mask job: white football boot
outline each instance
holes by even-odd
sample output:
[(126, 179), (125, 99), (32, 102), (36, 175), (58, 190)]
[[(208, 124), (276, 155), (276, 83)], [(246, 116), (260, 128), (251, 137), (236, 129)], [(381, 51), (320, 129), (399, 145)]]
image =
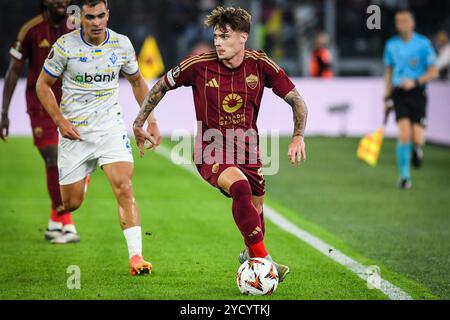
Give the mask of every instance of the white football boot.
[(45, 233), (45, 239), (50, 241), (62, 235), (62, 228), (63, 226), (61, 222), (55, 222), (50, 219), (49, 220), (48, 225), (46, 230)]
[(80, 242), (80, 237), (77, 233), (74, 225), (70, 224), (71, 225), (67, 225), (63, 226), (62, 233), (59, 237), (57, 237), (50, 241), (53, 244), (61, 244), (76, 243)]

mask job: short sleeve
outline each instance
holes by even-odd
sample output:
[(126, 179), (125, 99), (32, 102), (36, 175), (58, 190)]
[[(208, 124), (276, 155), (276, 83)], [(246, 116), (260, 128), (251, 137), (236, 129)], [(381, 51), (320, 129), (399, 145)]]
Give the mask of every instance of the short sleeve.
[(52, 48), (49, 54), (44, 63), (43, 69), (46, 73), (55, 78), (60, 77), (66, 68), (67, 62), (67, 54), (63, 44), (64, 43), (61, 37), (55, 43)]
[(10, 49), (9, 53), (11, 57), (12, 57), (21, 62), (23, 62), (29, 58), (30, 56), (32, 40), (31, 33), (29, 30), (26, 30), (22, 29), (19, 33), (19, 34), (16, 41)]
[(272, 90), (278, 97), (284, 98), (291, 90), (295, 88), (295, 86), (289, 78), (283, 69), (281, 68), (274, 62), (264, 54), (261, 60), (263, 64), (263, 69), (265, 81), (265, 86), (272, 89)]
[(424, 50), (424, 55), (426, 66), (428, 67), (436, 64), (436, 54), (433, 47), (431, 43), (427, 38), (426, 40)]
[(139, 68), (135, 51), (133, 46), (131, 42), (128, 37), (126, 37), (125, 56), (125, 61), (123, 65), (122, 66), (121, 71), (127, 75), (132, 75), (136, 74), (139, 70)]
[(384, 65), (388, 67), (392, 67), (394, 66), (394, 62), (393, 60), (391, 46), (389, 41), (388, 41), (385, 46), (384, 50), (383, 59)]
[(195, 61), (197, 61), (197, 56), (193, 56), (184, 60), (178, 65), (172, 69), (167, 72), (164, 76), (164, 81), (172, 90), (181, 86), (192, 86), (193, 82), (194, 69)]

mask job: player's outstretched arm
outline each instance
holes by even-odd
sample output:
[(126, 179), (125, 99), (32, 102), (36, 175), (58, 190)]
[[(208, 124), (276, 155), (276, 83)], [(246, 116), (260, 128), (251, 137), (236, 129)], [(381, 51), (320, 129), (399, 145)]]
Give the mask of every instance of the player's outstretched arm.
[(22, 68), (23, 62), (13, 59), (12, 57), (5, 77), (3, 92), (2, 109), (1, 113), (0, 132), (0, 139), (6, 142), (9, 132), (9, 120), (8, 115), (10, 103), (13, 94)]
[(42, 70), (36, 84), (36, 89), (37, 95), (41, 103), (54, 122), (58, 127), (60, 132), (63, 137), (73, 140), (81, 140), (80, 134), (74, 125), (66, 119), (65, 119), (61, 113), (55, 96), (51, 88), (57, 79), (49, 75)]
[(308, 110), (306, 104), (303, 99), (295, 88), (294, 88), (285, 96), (284, 100), (292, 107), (293, 113), (294, 125), (294, 129), (292, 139), (290, 144), (288, 148), (288, 157), (292, 164), (296, 164), (300, 165), (301, 161), (306, 161), (306, 155), (304, 139), (304, 134), (307, 120), (307, 116)]
[(161, 100), (164, 96), (166, 92), (170, 90), (162, 77), (152, 88), (147, 94), (142, 105), (139, 113), (134, 122), (133, 127), (135, 137), (137, 145), (140, 150), (140, 156), (142, 157), (144, 153), (144, 147), (145, 141), (149, 141), (152, 145), (156, 143), (155, 142), (152, 136), (142, 128), (145, 122)]

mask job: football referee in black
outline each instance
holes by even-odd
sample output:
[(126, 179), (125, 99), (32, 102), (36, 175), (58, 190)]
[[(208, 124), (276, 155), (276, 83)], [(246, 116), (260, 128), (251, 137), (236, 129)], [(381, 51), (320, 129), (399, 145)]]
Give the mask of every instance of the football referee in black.
[(423, 155), (422, 146), (424, 142), (424, 130), (426, 123), (426, 106), (427, 98), (425, 90), (426, 83), (438, 77), (438, 72), (435, 66), (436, 55), (431, 43), (426, 37), (415, 32), (415, 18), (410, 10), (402, 10), (396, 13), (395, 20), (398, 35), (391, 38), (387, 41), (384, 51), (384, 63), (386, 67), (385, 76), (385, 94), (386, 108), (393, 106), (396, 114), (396, 118), (399, 128), (399, 135), (396, 150), (396, 155), (400, 178), (399, 186), (403, 189), (409, 189), (411, 185), (410, 162), (417, 168), (421, 166)]

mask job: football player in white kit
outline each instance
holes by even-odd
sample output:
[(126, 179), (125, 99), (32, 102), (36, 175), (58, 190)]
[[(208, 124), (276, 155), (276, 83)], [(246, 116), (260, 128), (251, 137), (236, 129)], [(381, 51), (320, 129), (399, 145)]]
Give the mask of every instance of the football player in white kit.
[[(153, 265), (142, 258), (142, 243), (139, 210), (132, 190), (133, 158), (130, 143), (125, 128), (121, 107), (118, 101), (119, 73), (123, 74), (131, 84), (136, 101), (141, 105), (148, 91), (148, 87), (139, 70), (134, 49), (128, 37), (117, 33), (107, 28), (109, 13), (106, 0), (81, 0), (81, 28), (65, 35), (57, 40), (45, 62), (37, 83), (36, 90), (42, 104), (58, 127), (60, 135), (58, 150), (59, 181), (63, 204), (67, 210), (73, 211), (79, 208), (84, 198), (85, 178), (99, 166), (103, 169), (111, 185), (119, 206), (119, 219), (128, 247), (130, 263), (130, 271), (132, 275), (150, 273)], [(152, 114), (148, 119), (148, 132), (152, 137), (150, 146), (154, 149), (159, 143), (160, 136), (155, 118)], [(63, 78), (61, 106), (58, 106), (51, 88), (58, 77)], [(58, 241), (63, 242), (76, 234), (76, 230), (67, 230)]]

